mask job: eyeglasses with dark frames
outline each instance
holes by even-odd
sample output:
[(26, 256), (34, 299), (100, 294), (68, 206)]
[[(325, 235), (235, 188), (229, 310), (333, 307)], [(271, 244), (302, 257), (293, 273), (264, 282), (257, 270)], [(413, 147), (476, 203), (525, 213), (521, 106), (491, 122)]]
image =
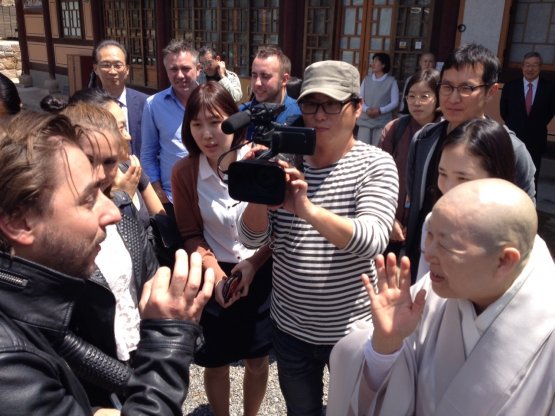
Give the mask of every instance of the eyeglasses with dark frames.
[(476, 90), (483, 87), (488, 87), (492, 84), (484, 84), (473, 86), (475, 85), (466, 85), (454, 86), (450, 84), (446, 83), (441, 83), (439, 86), (439, 91), (440, 95), (445, 96), (449, 96), (456, 90), (461, 97), (468, 97)]
[(343, 101), (328, 101), (320, 103), (309, 101), (302, 101), (298, 103), (302, 113), (307, 115), (316, 114), (319, 108), (321, 107), (325, 114), (339, 114), (344, 106), (350, 102), (354, 101), (354, 98), (349, 98)]

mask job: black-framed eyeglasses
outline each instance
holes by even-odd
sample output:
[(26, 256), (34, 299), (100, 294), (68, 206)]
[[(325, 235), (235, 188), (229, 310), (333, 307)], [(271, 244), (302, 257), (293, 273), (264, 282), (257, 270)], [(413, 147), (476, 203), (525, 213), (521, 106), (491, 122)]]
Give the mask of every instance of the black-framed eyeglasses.
[(113, 67), (116, 71), (120, 71), (126, 67), (127, 66), (123, 63), (118, 61), (116, 62), (111, 62), (103, 61), (98, 64), (99, 68), (103, 70), (108, 71)]
[(468, 97), (476, 90), (483, 87), (488, 87), (492, 84), (484, 84), (473, 86), (475, 85), (466, 85), (454, 86), (450, 84), (444, 83), (439, 84), (439, 94), (443, 96), (448, 96), (452, 94), (454, 90), (457, 90), (458, 94), (463, 97)]
[(328, 101), (320, 103), (309, 101), (302, 101), (298, 103), (300, 109), (303, 114), (316, 114), (319, 108), (321, 107), (325, 114), (336, 114), (340, 113), (345, 104), (347, 104), (353, 100), (353, 98), (349, 98), (343, 101)]

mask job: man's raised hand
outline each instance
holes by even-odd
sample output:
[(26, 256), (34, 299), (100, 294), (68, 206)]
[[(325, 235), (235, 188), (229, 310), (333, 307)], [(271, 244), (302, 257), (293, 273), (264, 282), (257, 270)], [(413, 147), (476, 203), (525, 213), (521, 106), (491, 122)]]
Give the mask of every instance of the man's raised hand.
[(212, 269), (207, 269), (202, 280), (202, 259), (199, 253), (193, 253), (188, 261), (186, 252), (179, 249), (176, 253), (176, 260), (173, 272), (167, 267), (160, 267), (155, 275), (144, 286), (139, 306), (142, 319), (178, 319), (199, 322), (202, 311), (212, 294), (214, 283), (214, 273)]

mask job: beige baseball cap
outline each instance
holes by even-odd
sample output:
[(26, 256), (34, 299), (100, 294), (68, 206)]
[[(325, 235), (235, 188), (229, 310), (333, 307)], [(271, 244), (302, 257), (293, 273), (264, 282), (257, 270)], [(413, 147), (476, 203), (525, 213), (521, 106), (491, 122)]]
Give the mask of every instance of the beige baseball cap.
[(343, 101), (354, 95), (359, 96), (360, 88), (360, 75), (358, 69), (346, 62), (340, 61), (327, 60), (314, 63), (308, 66), (305, 70), (303, 79), (301, 92), (298, 98), (300, 100), (307, 95), (315, 93), (321, 93), (339, 101)]

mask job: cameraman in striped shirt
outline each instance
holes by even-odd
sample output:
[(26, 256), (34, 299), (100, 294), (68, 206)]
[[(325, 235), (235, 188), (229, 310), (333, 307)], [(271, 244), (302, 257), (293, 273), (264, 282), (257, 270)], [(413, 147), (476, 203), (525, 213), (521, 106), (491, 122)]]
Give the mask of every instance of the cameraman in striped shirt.
[(273, 344), (277, 359), (280, 385), (287, 405), (288, 415), (318, 416), (322, 414), (323, 372), (333, 345), (349, 332), (355, 320), (370, 319), (369, 299), (359, 277), (365, 272), (374, 280), (376, 275), (373, 258), (386, 248), (392, 228), (397, 203), (398, 179), (396, 167), (390, 155), (375, 147), (356, 140), (353, 135), (356, 120), (361, 112), (361, 101), (359, 96), (360, 76), (355, 66), (339, 61), (321, 61), (306, 67), (301, 93), (298, 100), (305, 126), (316, 129), (316, 149), (313, 155), (304, 157), (300, 170), (280, 161), (287, 174), (287, 190), (284, 202), (279, 208), (250, 203), (241, 217), (240, 237), (245, 246), (254, 248), (270, 243), (273, 253), (273, 289), (271, 311), (273, 326)]

